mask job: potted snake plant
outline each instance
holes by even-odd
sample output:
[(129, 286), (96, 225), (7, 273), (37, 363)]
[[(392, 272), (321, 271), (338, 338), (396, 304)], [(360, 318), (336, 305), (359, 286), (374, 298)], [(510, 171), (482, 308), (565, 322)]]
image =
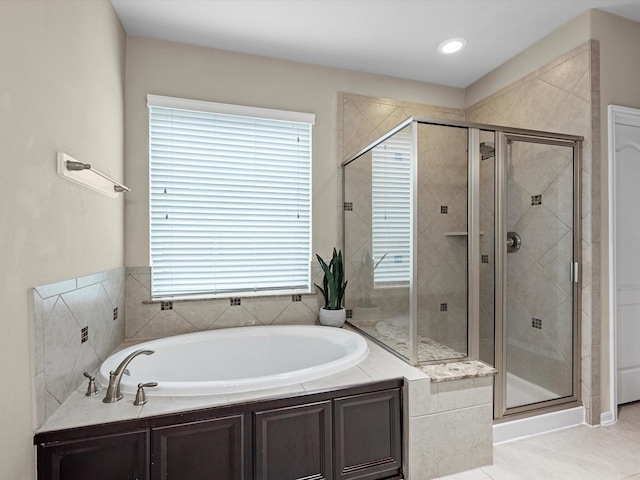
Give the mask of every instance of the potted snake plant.
[(319, 315), (320, 323), (326, 325), (340, 327), (344, 324), (346, 317), (346, 309), (342, 306), (345, 290), (348, 282), (344, 278), (344, 269), (342, 253), (334, 248), (332, 258), (328, 264), (316, 253), (316, 256), (324, 274), (322, 286), (315, 284), (322, 294), (324, 298), (324, 306), (320, 308)]

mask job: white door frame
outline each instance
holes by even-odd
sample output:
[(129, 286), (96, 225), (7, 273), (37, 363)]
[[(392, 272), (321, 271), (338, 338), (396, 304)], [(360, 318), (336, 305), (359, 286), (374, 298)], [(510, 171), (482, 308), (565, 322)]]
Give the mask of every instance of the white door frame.
[(617, 296), (616, 271), (616, 204), (615, 199), (616, 185), (615, 170), (616, 150), (615, 125), (625, 118), (640, 126), (640, 110), (616, 105), (608, 105), (608, 192), (609, 210), (608, 235), (609, 254), (608, 256), (609, 270), (609, 344), (610, 410), (601, 414), (601, 423), (605, 425), (615, 423), (617, 419)]

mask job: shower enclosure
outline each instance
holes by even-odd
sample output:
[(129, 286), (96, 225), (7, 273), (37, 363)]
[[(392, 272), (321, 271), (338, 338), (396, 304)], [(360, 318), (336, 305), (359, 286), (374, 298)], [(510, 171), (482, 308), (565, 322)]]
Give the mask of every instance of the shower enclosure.
[(412, 365), (473, 359), (481, 360), (497, 368), (494, 418), (512, 418), (543, 407), (560, 408), (579, 401), (579, 305), (580, 203), (579, 170), (582, 137), (413, 116), (343, 163), (343, 246), (349, 285), (345, 300), (350, 324)]

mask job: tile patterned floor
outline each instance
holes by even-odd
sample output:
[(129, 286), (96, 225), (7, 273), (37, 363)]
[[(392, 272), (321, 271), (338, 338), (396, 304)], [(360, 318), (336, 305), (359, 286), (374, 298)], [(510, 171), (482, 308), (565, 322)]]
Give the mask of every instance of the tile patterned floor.
[(494, 465), (440, 478), (450, 480), (640, 480), (640, 402), (622, 406), (619, 412), (619, 420), (615, 425), (604, 427), (580, 426), (494, 446)]

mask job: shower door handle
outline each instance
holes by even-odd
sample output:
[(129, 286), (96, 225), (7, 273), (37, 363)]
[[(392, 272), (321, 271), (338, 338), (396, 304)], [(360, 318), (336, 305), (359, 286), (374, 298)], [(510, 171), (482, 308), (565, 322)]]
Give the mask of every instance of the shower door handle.
[(571, 279), (570, 279), (572, 283), (579, 283), (579, 266), (578, 262), (571, 262), (571, 266), (570, 275)]

